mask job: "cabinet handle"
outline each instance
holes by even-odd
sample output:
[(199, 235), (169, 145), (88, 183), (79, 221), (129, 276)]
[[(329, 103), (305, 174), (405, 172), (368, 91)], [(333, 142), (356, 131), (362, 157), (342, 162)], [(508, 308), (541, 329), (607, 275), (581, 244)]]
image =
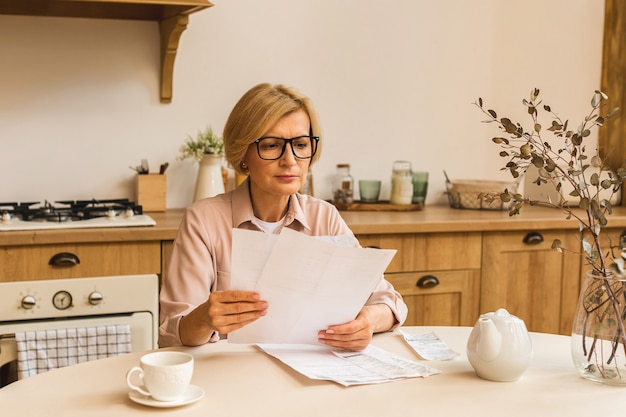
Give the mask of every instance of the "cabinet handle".
[(418, 280), (416, 284), (417, 288), (431, 288), (436, 286), (440, 284), (438, 278), (432, 275), (425, 275)]
[(63, 253), (58, 253), (51, 257), (49, 261), (49, 265), (57, 267), (69, 267), (74, 266), (80, 264), (80, 259), (75, 254), (67, 252), (61, 252)]
[(531, 232), (527, 233), (523, 240), (524, 243), (530, 245), (534, 245), (542, 243), (544, 240), (543, 236), (538, 232)]

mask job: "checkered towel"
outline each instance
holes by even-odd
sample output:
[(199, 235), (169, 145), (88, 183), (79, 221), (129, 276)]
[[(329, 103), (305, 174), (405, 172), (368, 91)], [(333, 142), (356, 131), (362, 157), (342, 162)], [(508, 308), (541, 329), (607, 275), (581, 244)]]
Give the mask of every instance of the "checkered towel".
[(105, 326), (48, 330), (16, 332), (15, 336), (17, 344), (18, 372), (18, 379), (22, 379), (57, 368), (131, 352), (131, 340), (130, 325), (111, 325)]

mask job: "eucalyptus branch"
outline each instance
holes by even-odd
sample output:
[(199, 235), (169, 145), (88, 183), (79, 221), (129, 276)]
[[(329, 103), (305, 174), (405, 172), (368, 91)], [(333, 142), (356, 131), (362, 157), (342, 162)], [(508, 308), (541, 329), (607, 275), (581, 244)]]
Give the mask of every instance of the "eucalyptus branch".
[[(591, 157), (587, 153), (587, 140), (593, 128), (603, 126), (605, 120), (615, 115), (619, 109), (614, 109), (603, 116), (599, 113), (607, 96), (596, 89), (591, 100), (591, 110), (584, 118), (575, 131), (568, 128), (569, 121), (563, 119), (547, 105), (543, 104), (539, 97), (539, 89), (533, 89), (529, 99), (522, 99), (532, 122), (532, 128), (528, 129), (506, 117), (499, 117), (495, 111), (484, 107), (482, 97), (473, 103), (488, 117), (485, 123), (496, 123), (505, 136), (493, 137), (492, 141), (501, 147), (500, 156), (508, 159), (502, 170), (508, 170), (514, 179), (526, 174), (531, 165), (538, 169), (538, 176), (533, 182), (539, 186), (544, 185), (553, 186), (557, 192), (561, 201), (536, 201), (516, 193), (510, 193), (507, 189), (498, 194), (490, 193), (482, 194), (481, 198), (490, 203), (497, 199), (507, 202), (513, 201), (508, 215), (518, 215), (524, 204), (549, 206), (562, 209), (568, 218), (573, 218), (578, 221), (580, 231), (589, 234), (582, 240), (582, 249), (586, 255), (585, 259), (592, 268), (605, 277), (609, 272), (600, 240), (600, 232), (607, 224), (607, 215), (612, 213), (610, 198), (601, 198), (601, 191), (610, 190), (612, 196), (619, 191), (626, 176), (626, 168), (621, 168), (615, 175), (605, 170), (604, 162), (595, 146)], [(539, 118), (541, 110), (549, 114), (552, 120), (548, 128), (543, 127)], [(555, 146), (554, 142), (543, 138), (550, 131), (556, 139), (562, 141), (561, 145)], [(577, 206), (570, 206), (569, 197), (577, 198), (578, 202)], [(555, 240), (552, 247), (561, 251), (560, 241)], [(572, 191), (565, 195), (564, 185), (570, 187)], [(624, 270), (616, 267), (614, 262), (612, 270)], [(608, 178), (602, 178), (603, 172), (607, 172)], [(589, 168), (599, 171), (590, 173)]]

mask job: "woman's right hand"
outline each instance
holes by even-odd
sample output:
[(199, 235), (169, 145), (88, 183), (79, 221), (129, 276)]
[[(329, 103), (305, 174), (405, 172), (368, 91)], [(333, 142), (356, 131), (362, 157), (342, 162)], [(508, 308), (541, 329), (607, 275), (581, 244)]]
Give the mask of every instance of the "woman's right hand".
[(206, 302), (200, 305), (181, 319), (179, 326), (180, 339), (183, 344), (189, 346), (197, 346), (208, 342), (213, 333), (227, 334), (244, 326), (267, 314), (268, 303), (260, 298), (259, 293), (248, 291), (229, 290), (212, 292)]
[(260, 299), (260, 294), (249, 291), (229, 290), (227, 291), (216, 291), (211, 293), (207, 302), (207, 314), (209, 322), (209, 326), (221, 334), (227, 334), (234, 330), (241, 328), (267, 314), (268, 303)]

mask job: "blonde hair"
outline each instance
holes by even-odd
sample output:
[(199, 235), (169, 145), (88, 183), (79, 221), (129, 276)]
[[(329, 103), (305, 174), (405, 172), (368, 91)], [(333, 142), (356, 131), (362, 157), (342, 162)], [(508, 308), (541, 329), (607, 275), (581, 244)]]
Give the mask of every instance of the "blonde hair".
[[(229, 116), (224, 128), (223, 135), (225, 150), (225, 158), (235, 171), (242, 173), (241, 163), (245, 156), (250, 144), (260, 138), (274, 126), (281, 118), (298, 110), (304, 110), (308, 115), (310, 122), (310, 136), (320, 136), (320, 129), (317, 117), (310, 99), (302, 95), (293, 89), (282, 85), (272, 85), (268, 83), (262, 83), (253, 87), (244, 94), (235, 105)], [(321, 151), (321, 139), (316, 153), (311, 160), (311, 165), (319, 158)]]

